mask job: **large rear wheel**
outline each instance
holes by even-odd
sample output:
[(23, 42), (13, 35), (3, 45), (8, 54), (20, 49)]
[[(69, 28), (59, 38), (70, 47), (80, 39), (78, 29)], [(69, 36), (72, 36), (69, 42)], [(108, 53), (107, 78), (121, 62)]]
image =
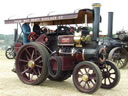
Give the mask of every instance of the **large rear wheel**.
[(16, 60), (16, 70), (17, 74), (21, 81), (27, 84), (34, 85), (39, 84), (45, 80), (46, 80), (46, 79), (48, 75), (47, 61), (48, 61), (47, 55), (47, 51), (46, 48), (37, 43), (32, 43), (24, 45), (22, 48), (21, 47), (17, 55)]
[(97, 65), (92, 62), (86, 61), (82, 61), (84, 62), (81, 62), (75, 66), (75, 68), (73, 72), (73, 81), (76, 88), (80, 91), (86, 93), (93, 93), (98, 90), (99, 87), (101, 86), (102, 76), (101, 72)]

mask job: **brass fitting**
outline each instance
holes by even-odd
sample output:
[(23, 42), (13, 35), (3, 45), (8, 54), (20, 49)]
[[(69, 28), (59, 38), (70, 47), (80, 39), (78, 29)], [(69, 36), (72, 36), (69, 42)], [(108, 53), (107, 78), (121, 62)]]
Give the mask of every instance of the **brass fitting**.
[(91, 6), (96, 7), (101, 7), (101, 4), (99, 3), (95, 3)]

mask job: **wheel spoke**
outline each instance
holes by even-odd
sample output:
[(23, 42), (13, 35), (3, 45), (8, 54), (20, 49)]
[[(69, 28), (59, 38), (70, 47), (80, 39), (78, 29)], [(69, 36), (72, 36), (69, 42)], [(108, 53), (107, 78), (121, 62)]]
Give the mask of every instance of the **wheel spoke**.
[(92, 74), (87, 75), (89, 76), (89, 79), (92, 79), (96, 80), (96, 74), (94, 73)]
[(89, 82), (86, 82), (88, 86), (89, 90), (91, 88), (89, 84)]
[(22, 75), (28, 71), (30, 69), (28, 68), (26, 69), (22, 72), (21, 73)]
[(112, 77), (108, 77), (110, 78), (114, 80), (116, 79)]
[(85, 67), (84, 69), (87, 75), (88, 72)]
[(33, 73), (30, 79), (31, 82), (33, 79)]
[(41, 74), (41, 73), (39, 69), (37, 69), (38, 71), (39, 77)]
[(38, 57), (34, 60), (35, 62), (41, 58), (41, 56)]
[(121, 67), (123, 64), (119, 62), (118, 65), (118, 67)]
[(88, 74), (90, 71), (90, 67), (88, 70)]
[(110, 85), (111, 83), (111, 82), (110, 78), (108, 78), (109, 82)]
[(114, 71), (113, 73), (109, 73), (112, 74), (116, 74)]
[(42, 66), (36, 64), (35, 66), (39, 68), (42, 68)]
[(37, 63), (43, 63), (43, 61), (41, 60)]
[(122, 62), (122, 66), (125, 62), (122, 61), (122, 59), (119, 61)]
[(80, 84), (84, 81), (82, 80), (80, 80), (79, 83)]
[(106, 78), (104, 78), (104, 84), (106, 84)]
[(31, 60), (32, 60), (34, 56), (34, 50), (32, 51)]
[(19, 59), (20, 62), (24, 62), (27, 63), (28, 61), (29, 60)]
[(86, 88), (87, 83), (85, 82), (86, 83), (82, 86), (85, 88)]
[(30, 73), (28, 73), (28, 77), (30, 81)]
[(29, 62), (30, 59), (26, 53), (26, 57)]
[(38, 77), (38, 75), (35, 69), (33, 69), (34, 74)]
[(117, 62), (118, 60), (117, 65), (120, 66), (121, 65), (118, 59)]
[(80, 68), (79, 72), (83, 75), (83, 73)]
[(90, 82), (94, 85), (96, 84), (92, 81), (92, 80), (91, 78)]
[(112, 69), (112, 66), (108, 71), (109, 73)]
[(78, 74), (78, 78), (81, 78), (82, 76), (82, 74)]
[(31, 55), (27, 49), (25, 49), (25, 50), (29, 56), (30, 58), (31, 56)]

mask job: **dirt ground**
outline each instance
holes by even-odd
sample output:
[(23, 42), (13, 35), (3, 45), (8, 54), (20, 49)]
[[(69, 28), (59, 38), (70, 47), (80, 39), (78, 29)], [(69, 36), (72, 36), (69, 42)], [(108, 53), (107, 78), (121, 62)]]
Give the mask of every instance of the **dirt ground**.
[(124, 69), (120, 70), (121, 74), (121, 79), (118, 85), (114, 88), (110, 90), (106, 90), (101, 88), (96, 92), (93, 94), (87, 94), (79, 92), (74, 86), (72, 80), (72, 78), (70, 78), (67, 80), (63, 82), (57, 82), (48, 80), (48, 79), (43, 83), (39, 85), (35, 86), (27, 85), (22, 83), (19, 79), (15, 73), (11, 72), (12, 66), (13, 68), (14, 60), (12, 60), (6, 59), (5, 54), (4, 56), (4, 51), (0, 51), (0, 96), (128, 96), (128, 67)]

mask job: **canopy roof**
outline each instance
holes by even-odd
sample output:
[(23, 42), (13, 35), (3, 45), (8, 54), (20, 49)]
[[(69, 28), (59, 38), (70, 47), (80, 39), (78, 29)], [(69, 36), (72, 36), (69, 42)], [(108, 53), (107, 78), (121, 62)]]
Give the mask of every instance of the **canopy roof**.
[[(92, 23), (93, 21), (93, 16), (94, 18), (93, 11), (92, 9), (82, 9), (77, 12), (79, 13), (64, 14), (58, 15), (44, 16), (37, 17), (25, 18), (13, 19), (5, 20), (5, 24), (11, 24), (20, 23), (24, 23), (28, 22), (31, 23), (38, 22), (42, 24), (40, 25), (55, 25), (70, 24), (81, 24), (86, 22), (88, 23)], [(87, 15), (87, 21), (84, 20), (86, 20), (85, 17), (86, 13)]]

